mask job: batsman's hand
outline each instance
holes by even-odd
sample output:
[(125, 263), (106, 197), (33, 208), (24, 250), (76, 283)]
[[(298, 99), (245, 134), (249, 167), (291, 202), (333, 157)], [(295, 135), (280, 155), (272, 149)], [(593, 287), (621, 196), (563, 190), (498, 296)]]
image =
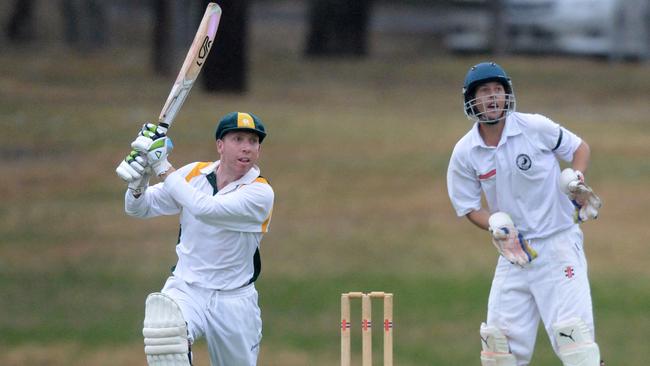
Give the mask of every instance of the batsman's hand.
[(141, 156), (136, 150), (132, 150), (118, 166), (116, 170), (117, 175), (129, 184), (127, 186), (135, 197), (139, 197), (144, 192), (148, 186), (151, 174), (151, 169), (148, 165), (146, 157)]
[(151, 174), (149, 169), (147, 169), (141, 178), (128, 183), (127, 188), (130, 190), (134, 197), (138, 198), (148, 187)]
[(508, 214), (502, 212), (498, 212), (491, 215), (489, 219), (489, 230), (492, 235), (492, 242), (500, 254), (510, 262), (518, 265), (522, 267), (532, 261), (537, 257), (537, 253), (529, 244), (517, 230), (512, 220)]
[(588, 220), (597, 218), (599, 209), (602, 207), (602, 201), (585, 182), (584, 176), (580, 171), (567, 168), (562, 171), (559, 184), (561, 189), (569, 198), (575, 207), (574, 220), (577, 224)]
[(158, 177), (168, 171), (172, 167), (167, 158), (173, 149), (173, 141), (166, 135), (167, 129), (151, 123), (145, 123), (137, 137), (131, 144), (133, 149), (146, 156), (149, 164)]
[(146, 158), (140, 155), (138, 151), (132, 150), (120, 163), (116, 169), (117, 175), (126, 182), (130, 183), (137, 180), (141, 179), (146, 172), (147, 168), (147, 163)]

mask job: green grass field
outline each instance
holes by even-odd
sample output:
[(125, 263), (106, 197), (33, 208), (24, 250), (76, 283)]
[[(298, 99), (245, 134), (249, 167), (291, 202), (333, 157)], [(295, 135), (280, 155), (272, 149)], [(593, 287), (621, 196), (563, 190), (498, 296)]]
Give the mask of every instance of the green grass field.
[[(481, 58), (459, 58), (425, 50), (403, 39), (374, 39), (376, 56), (365, 60), (303, 61), (292, 37), (288, 43), (277, 43), (287, 34), (257, 29), (253, 36), (250, 92), (243, 96), (206, 94), (199, 88), (194, 89), (171, 131), (176, 146), (171, 160), (176, 164), (217, 159), (212, 137), (217, 119), (232, 109), (257, 113), (266, 122), (270, 135), (263, 145), (262, 170), (277, 192), (273, 223), (262, 245), (263, 271), (258, 283), (264, 323), (260, 365), (335, 365), (339, 358), (339, 297), (341, 292), (381, 290), (395, 293), (395, 357), (397, 365), (478, 365), (478, 326), (484, 318), (496, 255), (487, 235), (454, 214), (446, 194), (445, 172), (452, 147), (471, 125), (462, 114), (460, 88), (466, 69)], [(114, 174), (114, 167), (128, 151), (128, 145), (143, 121), (155, 120), (173, 81), (149, 73), (146, 50), (118, 49), (83, 57), (54, 46), (35, 49), (16, 49), (0, 54), (0, 117), (1, 138), (0, 275), (0, 365), (145, 365), (140, 332), (146, 294), (160, 289), (175, 260), (176, 221), (174, 217), (143, 221), (129, 218), (122, 212), (124, 185)], [(497, 60), (508, 70), (514, 80), (519, 110), (543, 113), (584, 137), (592, 146), (592, 165), (587, 177), (605, 201), (600, 219), (584, 224), (599, 343), (608, 365), (644, 365), (650, 354), (646, 345), (650, 334), (650, 275), (647, 224), (650, 141), (647, 94), (650, 90), (649, 66), (576, 59), (508, 57)], [(540, 332), (533, 365), (559, 365), (544, 333)], [(197, 346), (198, 365), (209, 364), (203, 343)], [(382, 339), (376, 331), (376, 350)], [(358, 320), (359, 304), (352, 312)]]

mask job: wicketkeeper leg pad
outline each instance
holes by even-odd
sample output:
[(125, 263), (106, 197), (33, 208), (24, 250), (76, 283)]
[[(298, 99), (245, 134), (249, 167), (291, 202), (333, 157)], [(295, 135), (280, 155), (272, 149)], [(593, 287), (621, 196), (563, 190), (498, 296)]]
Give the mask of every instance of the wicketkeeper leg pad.
[(573, 318), (566, 321), (557, 323), (552, 326), (554, 334), (558, 347), (558, 354), (564, 366), (599, 366), (601, 363), (599, 349), (598, 345), (594, 342), (590, 331), (585, 323), (581, 319)]
[(179, 306), (172, 298), (162, 293), (151, 293), (146, 300), (143, 332), (145, 347), (145, 352), (149, 366), (191, 366), (191, 362), (189, 356), (189, 347), (187, 326)]
[(516, 366), (516, 358), (510, 351), (507, 339), (503, 333), (496, 327), (487, 325), (482, 322), (480, 330), (480, 334), (482, 347), (482, 351), (480, 357), (482, 366)]

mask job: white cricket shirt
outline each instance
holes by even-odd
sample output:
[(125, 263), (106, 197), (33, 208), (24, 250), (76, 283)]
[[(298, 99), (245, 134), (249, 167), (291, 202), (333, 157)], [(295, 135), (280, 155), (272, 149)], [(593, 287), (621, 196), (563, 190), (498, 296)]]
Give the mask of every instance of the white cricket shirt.
[(484, 194), (490, 213), (501, 211), (509, 214), (520, 232), (528, 239), (547, 237), (574, 225), (573, 217), (574, 207), (566, 195), (562, 193), (558, 185), (560, 172), (558, 158), (567, 162), (572, 161), (575, 152), (582, 140), (574, 134), (546, 117), (537, 114), (511, 113), (507, 118), (500, 142), (496, 147), (486, 145), (479, 133), (478, 123), (456, 144), (450, 160), (447, 176), (448, 193), (457, 215), (462, 216), (481, 208), (481, 191)]
[(212, 163), (197, 162), (186, 165), (168, 176), (165, 181), (148, 188), (143, 195), (136, 199), (128, 190), (125, 197), (125, 210), (128, 215), (143, 218), (179, 214), (180, 228), (179, 242), (176, 246), (178, 261), (173, 273), (177, 277), (191, 284), (210, 289), (225, 290), (237, 289), (254, 281), (259, 274), (260, 268), (259, 245), (264, 233), (268, 231), (274, 199), (274, 193), (267, 180), (260, 176), (259, 167), (254, 167), (240, 179), (231, 183), (217, 192), (215, 171), (219, 161)]

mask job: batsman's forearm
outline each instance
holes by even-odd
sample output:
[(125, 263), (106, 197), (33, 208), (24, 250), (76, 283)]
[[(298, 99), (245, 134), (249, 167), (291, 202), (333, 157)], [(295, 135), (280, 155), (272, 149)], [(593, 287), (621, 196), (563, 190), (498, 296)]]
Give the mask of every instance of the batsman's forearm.
[(223, 195), (210, 195), (195, 188), (187, 182), (178, 174), (172, 174), (164, 181), (164, 188), (184, 209), (204, 222), (228, 228), (238, 227), (239, 228), (246, 227), (259, 229), (262, 224), (270, 215), (273, 204), (274, 195), (269, 185), (255, 184), (245, 184), (233, 192)]
[(576, 150), (573, 157), (572, 163), (572, 167), (574, 170), (578, 170), (584, 174), (588, 168), (590, 160), (590, 147), (586, 142), (582, 141), (578, 148)]
[(489, 221), (490, 213), (484, 208), (480, 209), (469, 213), (465, 216), (469, 219), (468, 220), (480, 228), (488, 231), (489, 225)]
[(172, 165), (169, 169), (158, 176), (161, 181), (165, 181), (165, 180), (169, 175), (175, 171), (175, 169)]
[(125, 194), (125, 211), (127, 215), (140, 218), (148, 218), (166, 215), (175, 215), (181, 212), (181, 208), (166, 191), (163, 190), (161, 183), (148, 187), (146, 191), (139, 197), (134, 197), (128, 190)]

